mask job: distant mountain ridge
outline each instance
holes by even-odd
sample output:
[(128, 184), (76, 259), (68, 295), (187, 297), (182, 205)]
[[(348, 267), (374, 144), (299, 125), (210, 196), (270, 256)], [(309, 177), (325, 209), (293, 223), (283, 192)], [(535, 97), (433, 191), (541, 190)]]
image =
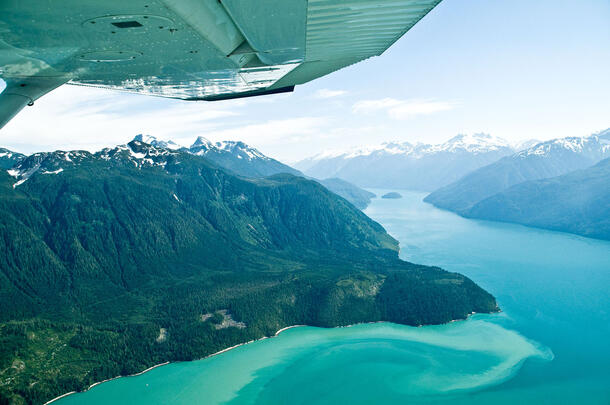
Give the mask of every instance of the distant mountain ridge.
[[(160, 140), (151, 135), (139, 134), (134, 137), (133, 141), (144, 143), (161, 149), (178, 150), (205, 157), (211, 162), (238, 175), (251, 178), (261, 178), (283, 173), (306, 177), (303, 173), (291, 167), (265, 155), (258, 150), (240, 141), (228, 141), (212, 142), (203, 137), (199, 136), (190, 147), (184, 147), (170, 140)], [(328, 179), (316, 180), (333, 192), (349, 201), (360, 209), (364, 209), (375, 195), (342, 179)], [(0, 147), (0, 168), (10, 169), (28, 156)], [(29, 160), (29, 164), (50, 155), (46, 152), (41, 152), (33, 155), (34, 159)], [(23, 167), (18, 169), (20, 173), (20, 181), (25, 181), (28, 177)], [(58, 155), (67, 154), (68, 160), (71, 154), (78, 158), (74, 151), (70, 152), (57, 151)], [(118, 147), (125, 151), (131, 150), (124, 145)], [(105, 148), (106, 152), (113, 148)], [(87, 154), (90, 152), (82, 151)]]
[(332, 177), (340, 177), (361, 187), (398, 188), (432, 190), (452, 182), (469, 172), (515, 152), (510, 143), (503, 139), (486, 134), (462, 135), (454, 137), (442, 144), (412, 144), (408, 142), (387, 142), (375, 147), (361, 148), (345, 152), (326, 152), (296, 163), (295, 167), (308, 175), (319, 178)]
[(571, 172), (560, 176), (520, 183), (480, 201), (463, 213), (467, 217), (515, 223), (577, 234), (589, 237), (610, 240), (610, 157), (591, 167)]
[(367, 156), (381, 153), (406, 155), (410, 155), (420, 158), (428, 154), (432, 154), (442, 152), (454, 152), (463, 151), (475, 153), (484, 153), (504, 148), (512, 148), (509, 142), (501, 138), (482, 133), (475, 134), (461, 134), (457, 135), (445, 142), (440, 144), (429, 144), (419, 142), (415, 144), (408, 142), (384, 142), (377, 146), (362, 147), (354, 148), (348, 151), (329, 151), (321, 153), (303, 161), (337, 157), (351, 158), (361, 156)]
[(453, 183), (434, 191), (426, 197), (425, 201), (433, 204), (438, 207), (448, 209), (462, 214), (478, 202), (512, 186), (527, 181), (548, 178), (562, 175), (572, 171), (590, 167), (606, 157), (610, 157), (610, 129), (590, 136), (561, 138), (539, 143), (527, 149), (501, 159), (493, 163), (475, 170)]

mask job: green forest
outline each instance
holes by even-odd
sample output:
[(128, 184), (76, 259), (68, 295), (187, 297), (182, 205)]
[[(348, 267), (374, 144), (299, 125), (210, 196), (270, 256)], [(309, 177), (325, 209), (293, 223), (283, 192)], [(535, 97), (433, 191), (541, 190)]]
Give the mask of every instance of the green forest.
[[(133, 142), (127, 147), (119, 147), (92, 154), (83, 151), (44, 153), (30, 155), (13, 167), (16, 177), (0, 170), (0, 404), (42, 403), (63, 393), (85, 389), (92, 383), (120, 375), (134, 374), (160, 362), (198, 359), (233, 345), (273, 334), (280, 328), (295, 324), (329, 327), (381, 320), (411, 325), (436, 324), (467, 317), (468, 313), (497, 311), (496, 299), (464, 276), (437, 268), (412, 264), (398, 259), (398, 244), (382, 227), (346, 201), (314, 181), (286, 174), (251, 180), (229, 173), (201, 156)], [(224, 325), (220, 310), (241, 326)]]

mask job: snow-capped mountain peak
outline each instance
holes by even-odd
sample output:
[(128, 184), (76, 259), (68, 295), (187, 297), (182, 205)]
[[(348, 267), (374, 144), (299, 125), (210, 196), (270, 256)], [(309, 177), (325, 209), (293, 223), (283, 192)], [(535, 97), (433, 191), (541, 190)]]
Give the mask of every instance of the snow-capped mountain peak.
[(295, 164), (296, 168), (311, 176), (320, 178), (337, 177), (344, 179), (360, 186), (385, 188), (398, 187), (422, 190), (434, 189), (450, 183), (468, 172), (506, 156), (513, 154), (514, 150), (508, 142), (501, 138), (482, 133), (460, 134), (442, 143), (413, 143), (402, 141), (387, 142), (374, 146), (354, 149), (341, 152), (325, 152)]
[(256, 149), (240, 141), (223, 141), (216, 143), (216, 147), (219, 149), (240, 155), (249, 159), (267, 159), (269, 158)]
[(359, 147), (341, 151), (336, 150), (332, 151), (326, 151), (305, 160), (307, 161), (317, 161), (336, 158), (349, 159), (364, 156), (403, 155), (418, 159), (424, 156), (442, 153), (455, 153), (466, 152), (474, 154), (498, 151), (512, 152), (512, 148), (508, 141), (501, 138), (482, 133), (475, 134), (461, 134), (454, 137), (443, 143), (435, 144), (422, 143), (420, 142), (414, 145), (406, 141), (402, 142), (398, 141), (385, 142), (375, 146)]
[(194, 143), (191, 145), (190, 149), (197, 148), (204, 148), (209, 149), (213, 148), (213, 143), (206, 138), (202, 136), (198, 136)]
[[(262, 177), (278, 173), (291, 173), (297, 175), (301, 173), (275, 160), (264, 155), (258, 150), (238, 141), (223, 141), (214, 143), (200, 136), (190, 148), (171, 148), (172, 141), (160, 141), (152, 136), (139, 134), (129, 143), (106, 148), (94, 153), (83, 151), (61, 151), (36, 153), (26, 157), (14, 164), (5, 167), (9, 175), (15, 178), (14, 189), (35, 176), (44, 175), (59, 175), (63, 172), (71, 170), (75, 166), (86, 164), (94, 168), (110, 164), (133, 169), (158, 168), (169, 170), (187, 159), (186, 154), (202, 156), (223, 167), (229, 166), (230, 170), (246, 176)], [(12, 152), (5, 149), (0, 152), (7, 156)]]
[(163, 141), (165, 140), (160, 140), (153, 136), (143, 134), (139, 134), (134, 137), (133, 141), (137, 141), (157, 147), (162, 148), (166, 148), (176, 150), (174, 149), (179, 149), (183, 146), (181, 146), (171, 140)]
[(347, 159), (351, 159), (356, 157), (373, 155), (374, 154), (386, 154), (390, 155), (407, 154), (413, 150), (413, 145), (408, 142), (389, 141), (391, 142), (385, 142), (380, 144), (361, 147), (356, 147), (346, 150), (329, 150), (322, 152), (307, 159), (309, 161), (314, 161), (337, 158)]
[(610, 156), (610, 129), (590, 136), (580, 137), (570, 137), (560, 138), (538, 143), (529, 148), (523, 150), (517, 153), (517, 156), (523, 159), (532, 156), (536, 156), (543, 157), (551, 154), (564, 153), (571, 153), (581, 155), (596, 161), (604, 158)]
[(240, 141), (224, 141), (212, 142), (205, 138), (200, 136), (197, 139), (189, 149), (190, 152), (196, 155), (203, 156), (213, 153), (219, 154), (220, 153), (229, 153), (234, 155), (239, 159), (244, 159), (248, 160), (257, 159), (267, 160), (269, 158), (256, 149), (247, 145)]
[(103, 161), (114, 161), (137, 168), (159, 166), (164, 168), (167, 164), (170, 156), (180, 153), (165, 145), (166, 141), (157, 141), (152, 137), (137, 136), (134, 140), (125, 145), (121, 145), (111, 148), (105, 148), (93, 154), (87, 151), (60, 151), (35, 153), (22, 159), (7, 171), (9, 175), (15, 177), (17, 181), (13, 186), (14, 188), (24, 183), (34, 175), (57, 175), (68, 169), (88, 162)]
[(447, 152), (451, 152), (464, 151), (472, 153), (483, 153), (498, 150), (504, 148), (511, 149), (510, 143), (502, 138), (483, 133), (476, 133), (474, 134), (460, 134), (441, 144), (439, 150)]
[(141, 134), (139, 134), (135, 136), (133, 140), (135, 141), (139, 141), (144, 143), (151, 144), (154, 142), (157, 142), (157, 138), (153, 136), (149, 135)]

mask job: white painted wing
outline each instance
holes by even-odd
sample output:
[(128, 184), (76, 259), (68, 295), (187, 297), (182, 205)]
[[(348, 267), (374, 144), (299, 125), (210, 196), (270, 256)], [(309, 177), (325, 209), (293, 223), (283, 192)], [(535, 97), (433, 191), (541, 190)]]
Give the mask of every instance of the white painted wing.
[(298, 85), (365, 59), (382, 53), (438, 4), (439, 0), (114, 0), (5, 0), (0, 3), (0, 76), (8, 85), (0, 95), (0, 128), (25, 105), (31, 104), (40, 96), (64, 83), (109, 88), (158, 96), (194, 100), (212, 100), (289, 91)]

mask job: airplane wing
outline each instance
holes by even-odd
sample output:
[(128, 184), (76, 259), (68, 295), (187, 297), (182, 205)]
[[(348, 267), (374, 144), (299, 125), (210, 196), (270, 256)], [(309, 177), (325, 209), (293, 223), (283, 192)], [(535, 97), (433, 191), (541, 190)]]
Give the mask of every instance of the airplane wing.
[(48, 92), (65, 83), (114, 89), (151, 95), (189, 100), (215, 100), (292, 91), (294, 87), (373, 56), (381, 54), (438, 4), (442, 0), (2, 0), (0, 4), (0, 76), (7, 85), (0, 95), (0, 129), (24, 107)]

